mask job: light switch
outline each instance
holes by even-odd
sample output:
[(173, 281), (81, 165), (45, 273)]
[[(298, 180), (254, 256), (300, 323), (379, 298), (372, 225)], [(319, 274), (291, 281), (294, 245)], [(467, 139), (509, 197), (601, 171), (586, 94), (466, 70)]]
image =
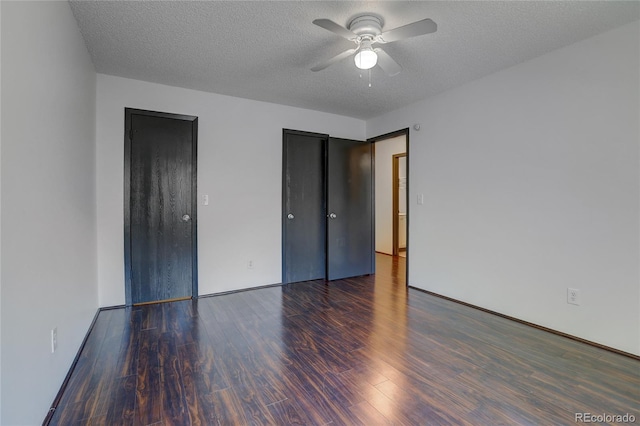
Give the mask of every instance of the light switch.
[(424, 194), (418, 194), (417, 199), (417, 204), (419, 205), (423, 205), (424, 203)]
[(207, 195), (203, 195), (203, 205), (207, 206), (208, 204), (209, 206), (209, 196)]

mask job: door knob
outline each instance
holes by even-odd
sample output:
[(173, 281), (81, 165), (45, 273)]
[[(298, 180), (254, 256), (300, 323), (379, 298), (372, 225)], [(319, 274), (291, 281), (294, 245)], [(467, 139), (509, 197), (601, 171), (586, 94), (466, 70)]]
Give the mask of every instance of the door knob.
[(337, 215), (336, 214), (332, 212), (332, 213), (329, 214), (329, 218), (334, 219), (338, 218), (337, 217)]
[(190, 221), (191, 218), (190, 217), (188, 214), (184, 214), (181, 219), (182, 219), (183, 222), (187, 222)]
[(294, 215), (290, 213), (287, 215), (287, 219), (291, 220), (294, 219)]

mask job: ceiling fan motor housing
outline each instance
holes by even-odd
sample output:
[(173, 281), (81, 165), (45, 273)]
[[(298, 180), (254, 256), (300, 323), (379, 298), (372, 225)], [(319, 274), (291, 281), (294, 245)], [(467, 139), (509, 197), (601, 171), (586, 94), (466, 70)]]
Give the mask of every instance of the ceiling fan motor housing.
[(359, 15), (352, 19), (348, 26), (348, 29), (360, 37), (365, 38), (370, 38), (372, 39), (381, 34), (382, 30), (383, 22), (382, 18), (378, 17), (374, 15), (364, 14), (366, 15)]

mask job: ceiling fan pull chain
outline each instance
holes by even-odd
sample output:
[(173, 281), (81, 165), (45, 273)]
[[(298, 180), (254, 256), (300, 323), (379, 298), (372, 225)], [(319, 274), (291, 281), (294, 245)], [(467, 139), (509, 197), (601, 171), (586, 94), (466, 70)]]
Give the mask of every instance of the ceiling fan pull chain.
[(369, 69), (368, 72), (368, 76), (369, 80), (368, 87), (370, 88), (372, 87), (371, 78), (371, 69)]

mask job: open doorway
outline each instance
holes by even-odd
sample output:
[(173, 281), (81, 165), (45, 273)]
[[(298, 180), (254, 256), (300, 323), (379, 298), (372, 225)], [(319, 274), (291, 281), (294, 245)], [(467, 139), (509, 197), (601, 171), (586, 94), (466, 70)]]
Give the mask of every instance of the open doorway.
[(388, 256), (396, 262), (405, 263), (408, 257), (409, 243), (408, 227), (409, 219), (409, 207), (407, 202), (409, 186), (409, 129), (405, 129), (369, 139), (373, 143), (374, 151), (374, 166), (375, 174), (374, 178), (375, 216), (375, 249), (377, 256), (384, 255)]
[(392, 189), (393, 193), (392, 197), (393, 211), (393, 239), (393, 255), (396, 256), (406, 257), (407, 224), (406, 220), (407, 202), (407, 194), (406, 190), (407, 176), (406, 170), (407, 170), (406, 152), (392, 155)]

